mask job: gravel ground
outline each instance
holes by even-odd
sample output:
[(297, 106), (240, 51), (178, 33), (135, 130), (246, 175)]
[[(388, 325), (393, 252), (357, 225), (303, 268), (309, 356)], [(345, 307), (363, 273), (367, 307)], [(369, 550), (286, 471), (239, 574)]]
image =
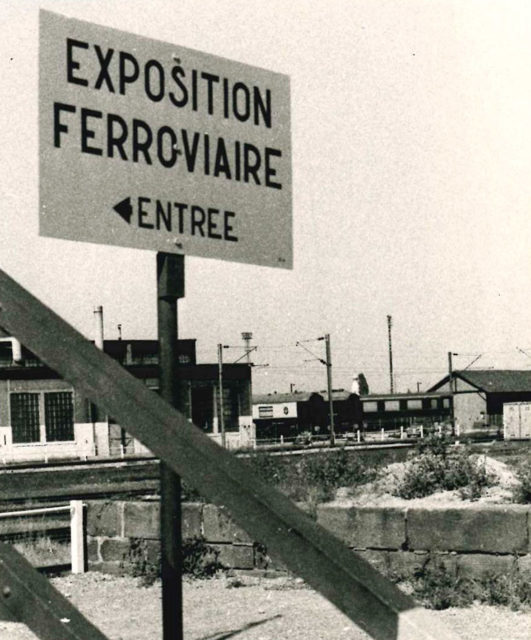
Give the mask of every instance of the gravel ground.
[[(243, 586), (230, 588), (235, 579), (222, 578), (203, 581), (185, 581), (184, 586), (185, 631), (186, 640), (224, 640), (230, 638), (241, 640), (367, 640), (368, 636), (355, 627), (348, 619), (323, 598), (297, 581), (290, 579), (270, 579), (242, 578)], [(95, 573), (53, 579), (53, 583), (65, 595), (98, 627), (112, 640), (161, 640), (160, 606), (160, 583), (148, 588), (140, 587), (137, 580), (130, 578), (118, 578)], [(517, 613), (504, 608), (481, 606), (477, 605), (467, 609), (451, 609), (440, 612), (429, 612), (434, 619), (442, 619), (459, 634), (462, 640), (529, 640), (531, 636), (531, 613)], [(34, 640), (35, 636), (20, 624), (0, 622), (0, 640)]]

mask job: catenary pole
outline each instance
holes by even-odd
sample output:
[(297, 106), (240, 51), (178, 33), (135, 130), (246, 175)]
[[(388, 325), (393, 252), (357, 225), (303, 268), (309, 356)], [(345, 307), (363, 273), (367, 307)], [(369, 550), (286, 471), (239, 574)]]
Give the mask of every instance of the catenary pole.
[(453, 378), (453, 367), (452, 356), (458, 354), (453, 354), (450, 350), (448, 353), (449, 388), (450, 394), (450, 417), (451, 423), (452, 435), (454, 435), (455, 429), (455, 413), (454, 409), (455, 387), (456, 387), (455, 382)]
[[(182, 565), (181, 494), (181, 481), (179, 476), (161, 461), (161, 503), (160, 516), (163, 640), (183, 640)], [(178, 369), (178, 340), (177, 299), (184, 297), (184, 256), (158, 252), (157, 257), (157, 290), (160, 390), (161, 397), (178, 410), (183, 412), (181, 386)]]
[(327, 378), (327, 383), (329, 403), (330, 436), (330, 445), (335, 446), (335, 435), (334, 416), (332, 392), (332, 365), (331, 356), (330, 335), (325, 333), (326, 356)]

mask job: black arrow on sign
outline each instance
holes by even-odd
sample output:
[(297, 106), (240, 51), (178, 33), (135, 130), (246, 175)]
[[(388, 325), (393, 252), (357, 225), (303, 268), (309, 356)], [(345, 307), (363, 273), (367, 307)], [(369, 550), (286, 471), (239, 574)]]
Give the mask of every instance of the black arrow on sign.
[(130, 197), (127, 197), (112, 208), (129, 224), (133, 213), (133, 209), (130, 201)]

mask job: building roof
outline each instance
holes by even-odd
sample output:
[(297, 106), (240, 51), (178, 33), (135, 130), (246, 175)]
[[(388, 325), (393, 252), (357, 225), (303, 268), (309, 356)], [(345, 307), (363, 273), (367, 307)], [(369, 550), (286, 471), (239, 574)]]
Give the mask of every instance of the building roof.
[(404, 392), (382, 393), (373, 393), (360, 396), (361, 402), (367, 402), (381, 400), (386, 400), (393, 401), (391, 400), (416, 399), (425, 399), (444, 397), (448, 396), (448, 392), (437, 392), (429, 390), (425, 392), (412, 392), (408, 393)]
[[(358, 395), (346, 390), (342, 389), (332, 389), (332, 401), (338, 401), (347, 400), (353, 396), (358, 398)], [(328, 391), (321, 391), (320, 394), (327, 403), (328, 401)]]
[[(531, 392), (531, 370), (498, 370), (494, 369), (482, 370), (472, 370), (454, 371), (453, 375), (461, 379), (482, 391), (493, 393)], [(438, 388), (448, 382), (448, 376), (447, 376), (431, 388), (430, 391)]]
[(310, 392), (298, 391), (293, 393), (280, 393), (258, 394), (253, 394), (252, 398), (252, 402), (254, 405), (261, 404), (285, 404), (295, 402), (306, 402), (313, 396), (319, 396), (322, 400), (322, 396), (315, 392)]

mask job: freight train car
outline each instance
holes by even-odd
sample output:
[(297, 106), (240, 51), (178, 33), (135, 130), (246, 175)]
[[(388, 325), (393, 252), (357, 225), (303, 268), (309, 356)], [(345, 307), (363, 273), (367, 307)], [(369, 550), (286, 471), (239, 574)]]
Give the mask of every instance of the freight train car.
[[(346, 433), (355, 433), (359, 430), (361, 435), (383, 429), (390, 434), (401, 429), (413, 432), (422, 425), (429, 433), (436, 425), (449, 423), (451, 419), (451, 394), (445, 393), (374, 394), (362, 396), (342, 390), (334, 390), (332, 395), (335, 433), (339, 436)], [(299, 392), (288, 394), (273, 394), (253, 396), (253, 421), (256, 426), (257, 440), (289, 440), (306, 433), (316, 436), (328, 437), (329, 433), (329, 407), (328, 394), (322, 391), (309, 393)]]

